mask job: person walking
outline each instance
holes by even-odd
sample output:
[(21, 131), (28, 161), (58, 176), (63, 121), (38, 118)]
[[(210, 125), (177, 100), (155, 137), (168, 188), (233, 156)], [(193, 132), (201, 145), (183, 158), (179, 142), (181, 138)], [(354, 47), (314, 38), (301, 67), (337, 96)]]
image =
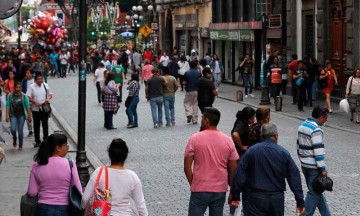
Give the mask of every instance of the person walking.
[(276, 57), (274, 57), (274, 61), (272, 65), (271, 65), (269, 69), (270, 75), (270, 79), (272, 94), (275, 104), (276, 97), (280, 95), (280, 92), (282, 88), (282, 67), (279, 63), (279, 59)]
[(142, 69), (141, 78), (143, 84), (144, 82), (146, 86), (147, 83), (147, 80), (151, 78), (152, 76), (152, 71), (154, 68), (154, 67), (147, 58), (144, 62), (144, 67)]
[(303, 216), (304, 210), (304, 205), (303, 192), (301, 182), (300, 172), (290, 154), (287, 150), (278, 144), (278, 134), (276, 126), (270, 122), (261, 126), (261, 135), (263, 141), (249, 148), (245, 154), (241, 158), (236, 170), (231, 188), (231, 196), (229, 199), (229, 204), (238, 206), (240, 198), (239, 194), (244, 191), (245, 185), (248, 185), (248, 214), (244, 215), (257, 216), (261, 215), (268, 216), (284, 216), (284, 192), (286, 188), (285, 178), (294, 194), (296, 202), (296, 212)]
[(139, 79), (139, 75), (135, 73), (132, 73), (131, 78), (131, 79), (127, 88), (129, 91), (128, 98), (126, 99), (130, 101), (128, 104), (126, 103), (125, 102), (125, 106), (127, 106), (126, 113), (128, 117), (128, 123), (127, 128), (133, 128), (138, 127), (137, 107), (137, 106), (139, 102), (139, 96), (140, 86)]
[(58, 54), (57, 54), (55, 49), (54, 48), (52, 52), (49, 56), (51, 65), (51, 77), (55, 77), (58, 71), (58, 66), (57, 61), (59, 57)]
[(95, 71), (93, 81), (96, 86), (97, 92), (97, 96), (98, 102), (100, 105), (102, 101), (101, 90), (100, 83), (104, 78), (104, 73), (106, 69), (105, 68), (103, 63), (101, 62), (100, 62), (98, 67)]
[(329, 63), (326, 63), (326, 68), (321, 71), (319, 79), (321, 80), (325, 79), (327, 84), (326, 83), (326, 87), (323, 88), (323, 91), (326, 97), (326, 101), (325, 106), (329, 111), (331, 113), (332, 113), (331, 102), (330, 100), (332, 91), (333, 91), (334, 85), (338, 85), (337, 75), (336, 75), (335, 71), (332, 67), (332, 66), (331, 62), (327, 62)]
[(60, 72), (60, 77), (65, 78), (66, 78), (66, 74), (67, 70), (68, 62), (69, 57), (66, 51), (67, 50), (63, 50), (61, 55), (59, 56), (60, 64), (60, 68), (61, 74)]
[(253, 63), (251, 59), (249, 54), (246, 54), (244, 60), (240, 63), (239, 67), (242, 69), (243, 83), (244, 81), (245, 91), (245, 97), (248, 97), (249, 94), (252, 97), (254, 97), (253, 93), (252, 95), (253, 85), (253, 74), (254, 68)]
[(297, 89), (296, 91), (298, 95), (297, 94), (298, 111), (303, 112), (305, 112), (304, 111), (303, 107), (306, 99), (306, 87), (305, 80), (307, 77), (308, 76), (306, 71), (304, 68), (304, 64), (302, 61), (298, 61), (298, 68), (293, 75), (293, 78)]
[(212, 107), (213, 101), (214, 103), (215, 98), (218, 94), (215, 87), (213, 82), (211, 80), (212, 76), (211, 69), (209, 68), (204, 68), (202, 72), (202, 77), (198, 79), (197, 90), (198, 95), (197, 96), (198, 105), (201, 112), (203, 115), (205, 107)]
[(230, 186), (232, 181), (234, 172), (236, 168), (236, 164), (239, 157), (233, 144), (231, 138), (217, 129), (217, 126), (220, 120), (220, 112), (215, 108), (206, 107), (201, 120), (201, 127), (202, 131), (196, 133), (191, 136), (186, 147), (184, 155), (184, 172), (190, 186), (191, 195), (189, 203), (188, 214), (190, 216), (204, 215), (205, 211), (209, 206), (209, 215), (219, 216), (223, 214), (226, 193), (228, 190), (228, 180), (227, 167), (230, 167)]
[(214, 53), (213, 58), (210, 64), (210, 67), (213, 73), (214, 84), (216, 89), (218, 89), (222, 79), (222, 74), (224, 74), (224, 67), (222, 61), (220, 60), (219, 59), (217, 54), (215, 54)]
[(178, 75), (181, 88), (181, 91), (185, 90), (184, 89), (184, 85), (183, 83), (184, 79), (184, 75), (190, 68), (188, 61), (187, 61), (185, 56), (182, 55), (180, 58), (180, 61), (178, 63), (179, 68)]
[(191, 123), (196, 124), (198, 123), (198, 107), (197, 94), (198, 96), (197, 90), (198, 80), (201, 76), (201, 74), (197, 69), (197, 63), (196, 61), (192, 61), (191, 63), (190, 61), (190, 68), (184, 75), (184, 81), (186, 93), (185, 95), (184, 102), (185, 114), (187, 118), (187, 123)]
[(297, 54), (292, 54), (292, 61), (289, 63), (288, 68), (289, 74), (291, 79), (292, 87), (292, 96), (293, 100), (292, 104), (297, 104), (297, 90), (296, 86), (295, 81), (293, 78), (293, 76), (295, 73), (298, 67), (298, 58)]
[(164, 76), (163, 77), (166, 83), (167, 84), (163, 87), (164, 97), (163, 95), (164, 102), (164, 106), (166, 121), (166, 125), (167, 127), (171, 126), (175, 126), (175, 105), (174, 107), (175, 101), (175, 93), (177, 90), (179, 86), (177, 81), (175, 77), (171, 75), (170, 74), (170, 69), (168, 68), (163, 68), (163, 72)]
[(142, 56), (138, 49), (136, 47), (132, 56), (132, 60), (134, 68), (133, 69), (134, 72), (138, 71), (140, 69), (141, 71)]
[[(92, 174), (82, 197), (82, 206), (85, 211), (90, 207), (90, 201), (96, 186), (96, 180), (99, 174), (100, 170), (105, 169), (109, 172), (103, 171), (108, 177), (108, 188), (111, 194), (111, 208), (109, 215), (133, 216), (133, 210), (130, 204), (131, 199), (134, 200), (137, 211), (139, 216), (148, 216), (149, 214), (145, 202), (141, 181), (136, 173), (124, 166), (129, 153), (128, 147), (125, 141), (121, 139), (113, 139), (108, 149), (108, 155), (110, 159), (110, 166), (97, 168)], [(99, 180), (99, 185), (105, 185), (104, 174), (102, 176)]]
[[(40, 146), (34, 157), (35, 162), (32, 166), (29, 179), (28, 194), (31, 197), (38, 197), (36, 210), (37, 216), (71, 216), (69, 213), (69, 190), (72, 183), (81, 194), (82, 189), (76, 165), (74, 160), (68, 160), (65, 156), (67, 155), (69, 147), (67, 138), (64, 134), (56, 133), (50, 135)], [(70, 161), (74, 165), (70, 169)], [(73, 178), (73, 184), (71, 181)]]
[(13, 71), (9, 71), (8, 75), (8, 79), (5, 80), (4, 85), (4, 93), (6, 94), (6, 98), (10, 93), (13, 93), (15, 89), (15, 79), (14, 81), (15, 75)]
[(159, 65), (161, 65), (159, 69), (162, 69), (164, 67), (168, 67), (168, 64), (170, 60), (169, 56), (167, 55), (167, 51), (164, 51), (162, 56), (161, 56)]
[(43, 76), (40, 72), (35, 75), (35, 82), (28, 87), (26, 95), (28, 96), (30, 101), (33, 105), (31, 107), (32, 114), (34, 125), (35, 143), (34, 147), (39, 147), (41, 142), (40, 137), (40, 124), (42, 124), (43, 132), (43, 140), (46, 140), (48, 136), (48, 123), (49, 113), (46, 113), (43, 108), (43, 104), (49, 104), (53, 96), (53, 94), (48, 84), (43, 82)]
[(346, 88), (346, 95), (345, 95), (349, 102), (350, 108), (351, 118), (350, 116), (350, 121), (354, 121), (354, 113), (355, 115), (355, 122), (360, 125), (360, 68), (356, 68), (354, 71), (353, 76), (349, 77)]
[(256, 118), (256, 122), (252, 124), (249, 126), (248, 141), (249, 146), (255, 145), (256, 144), (262, 141), (260, 130), (262, 125), (270, 122), (270, 108), (266, 106), (260, 106), (256, 109), (255, 114)]
[(164, 93), (163, 90), (163, 86), (166, 86), (167, 84), (165, 80), (161, 75), (160, 77), (160, 73), (158, 69), (153, 69), (152, 72), (153, 76), (149, 79), (148, 80), (146, 86), (146, 96), (147, 100), (150, 100), (150, 102), (152, 117), (154, 125), (154, 128), (162, 127), (163, 126), (162, 115), (163, 117), (163, 112), (162, 108), (163, 104), (163, 97)]
[(118, 102), (122, 103), (122, 91), (123, 85), (124, 85), (126, 80), (125, 71), (124, 67), (121, 64), (121, 60), (119, 59), (116, 64), (112, 67), (111, 72), (115, 74), (115, 83), (118, 84), (119, 84), (119, 94), (117, 98)]
[(23, 130), (25, 119), (27, 119), (31, 124), (32, 118), (32, 114), (30, 108), (30, 103), (28, 97), (21, 92), (21, 83), (17, 82), (15, 84), (15, 88), (14, 92), (9, 94), (7, 98), (6, 105), (6, 122), (10, 122), (11, 128), (11, 133), (13, 137), (13, 147), (16, 148), (17, 146), (17, 138), (16, 133), (18, 133), (18, 136), (19, 146), (18, 150), (22, 150), (23, 146)]
[(104, 127), (109, 130), (114, 129), (118, 129), (113, 126), (113, 117), (114, 113), (116, 113), (119, 107), (117, 99), (117, 93), (119, 88), (119, 84), (116, 84), (114, 81), (115, 77), (115, 73), (109, 73), (105, 81), (103, 106), (104, 112)]
[[(31, 84), (32, 85), (35, 82), (33, 76), (33, 75), (30, 70), (31, 69), (27, 69), (25, 73), (25, 77), (22, 81), (22, 91), (25, 95), (27, 92), (27, 90)], [(28, 119), (26, 119), (26, 121), (29, 133), (28, 136), (29, 137), (33, 135), (33, 131), (32, 122), (28, 121)], [(30, 111), (32, 106), (32, 105), (30, 102)]]
[(328, 120), (329, 110), (322, 106), (315, 106), (312, 112), (312, 116), (308, 118), (303, 122), (300, 125), (298, 129), (297, 152), (299, 159), (301, 163), (301, 168), (305, 178), (308, 190), (305, 200), (305, 211), (304, 216), (312, 216), (314, 213), (316, 208), (318, 208), (321, 216), (329, 216), (331, 215), (329, 207), (323, 193), (318, 193), (314, 191), (313, 185), (316, 178), (320, 175), (327, 176), (328, 174), (325, 164), (325, 157), (324, 134), (323, 129), (320, 127)]

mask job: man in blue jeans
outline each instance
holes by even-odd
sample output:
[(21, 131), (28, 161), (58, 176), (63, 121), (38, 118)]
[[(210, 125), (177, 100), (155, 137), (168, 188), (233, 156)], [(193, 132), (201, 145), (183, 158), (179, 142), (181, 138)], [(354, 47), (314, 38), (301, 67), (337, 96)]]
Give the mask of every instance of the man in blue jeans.
[(146, 86), (146, 96), (147, 100), (151, 100), (150, 101), (152, 116), (154, 124), (154, 128), (162, 127), (163, 123), (162, 118), (163, 112), (162, 108), (163, 104), (163, 86), (166, 86), (166, 81), (160, 74), (158, 69), (153, 69), (152, 72), (153, 76), (149, 79), (148, 80)]
[(318, 193), (313, 190), (313, 184), (316, 177), (320, 175), (327, 176), (327, 172), (324, 161), (325, 157), (325, 150), (323, 140), (323, 131), (321, 127), (327, 120), (329, 114), (329, 110), (322, 106), (316, 106), (312, 112), (312, 117), (303, 122), (299, 127), (298, 132), (297, 148), (298, 156), (300, 160), (303, 173), (307, 184), (308, 190), (305, 201), (305, 205), (306, 209), (304, 215), (305, 216), (312, 216), (317, 208), (322, 216), (330, 216), (331, 214), (324, 195)]
[(203, 216), (207, 208), (209, 207), (209, 216), (222, 216), (223, 212), (226, 195), (228, 188), (228, 177), (227, 166), (230, 170), (230, 183), (231, 185), (233, 175), (236, 168), (236, 164), (239, 157), (232, 140), (229, 136), (217, 130), (217, 126), (220, 120), (220, 112), (214, 108), (206, 107), (204, 111), (201, 122), (202, 131), (193, 134), (190, 138), (185, 150), (184, 157), (184, 171), (190, 186), (191, 193), (188, 212), (188, 216)]
[(245, 88), (245, 97), (247, 98), (250, 93), (251, 98), (255, 96), (252, 94), (253, 82), (253, 77), (252, 79), (254, 67), (253, 66), (253, 62), (252, 62), (249, 54), (246, 54), (244, 59), (240, 64), (240, 68), (242, 68), (243, 72), (243, 80)]
[(177, 90), (179, 86), (177, 81), (175, 77), (170, 75), (170, 71), (168, 67), (164, 67), (163, 70), (163, 74), (164, 74), (163, 78), (166, 80), (166, 84), (163, 88), (164, 96), (164, 104), (166, 121), (166, 125), (167, 127), (171, 126), (175, 126), (175, 109), (174, 105), (175, 101), (175, 93)]

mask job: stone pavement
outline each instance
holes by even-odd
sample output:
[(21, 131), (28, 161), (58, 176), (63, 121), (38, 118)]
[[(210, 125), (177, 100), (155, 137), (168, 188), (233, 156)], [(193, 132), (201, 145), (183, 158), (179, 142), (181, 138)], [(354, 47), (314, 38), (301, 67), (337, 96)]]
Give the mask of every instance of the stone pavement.
[[(19, 151), (13, 148), (12, 143), (12, 138), (11, 134), (4, 134), (5, 139), (8, 145), (4, 145), (7, 161), (2, 163), (0, 167), (0, 216), (20, 216), (20, 202), (21, 196), (27, 192), (29, 178), (31, 167), (33, 163), (33, 155), (37, 152), (38, 148), (34, 148), (32, 144), (34, 141), (34, 136), (30, 137), (26, 137), (28, 133), (26, 124), (25, 122), (24, 133), (24, 143), (23, 150)], [(53, 133), (53, 131), (57, 131), (61, 130), (51, 117), (49, 120), (49, 134)], [(69, 158), (75, 158), (75, 153), (70, 153), (66, 156)], [(73, 150), (73, 143), (69, 142), (70, 146), (69, 152)], [(4, 125), (8, 127), (9, 123), (2, 122)]]
[[(145, 198), (150, 215), (186, 215), (190, 192), (183, 170), (183, 154), (188, 138), (199, 129), (199, 125), (186, 124), (186, 119), (184, 114), (183, 105), (184, 92), (177, 92), (175, 104), (176, 114), (176, 127), (153, 129), (152, 124), (149, 103), (144, 100), (144, 86), (142, 85), (140, 95), (140, 102), (138, 106), (139, 128), (131, 129), (126, 129), (127, 119), (123, 105), (114, 119), (114, 125), (119, 129), (109, 131), (103, 128), (103, 109), (97, 102), (95, 88), (91, 80), (91, 75), (87, 75), (86, 139), (87, 151), (91, 163), (92, 157), (99, 165), (109, 163), (106, 149), (113, 138), (122, 137), (128, 144), (130, 151), (129, 157), (126, 163), (126, 167), (135, 171), (142, 181)], [(325, 129), (327, 157), (326, 161), (329, 170), (329, 174), (335, 181), (334, 193), (326, 193), (333, 215), (360, 215), (360, 209), (357, 203), (359, 199), (360, 190), (358, 158), (359, 154), (355, 151), (358, 147), (358, 125), (349, 122), (345, 115), (335, 111), (328, 120), (333, 124)], [(77, 125), (78, 77), (70, 76), (65, 79), (50, 79), (49, 84), (55, 94), (52, 103), (61, 118), (62, 125), (76, 137)], [(271, 119), (278, 127), (280, 138), (279, 144), (288, 149), (295, 161), (299, 165), (296, 153), (297, 126), (310, 112), (310, 108), (305, 108), (305, 113), (297, 114), (296, 106), (287, 103), (285, 97), (283, 112), (271, 112)], [(235, 91), (241, 88), (228, 85), (220, 85), (220, 97), (216, 99), (214, 104), (222, 113), (219, 129), (229, 135), (233, 124), (236, 112), (247, 105), (257, 106), (260, 92), (255, 92), (256, 98), (248, 98), (242, 103), (237, 103), (230, 99), (235, 99)], [(285, 215), (295, 215), (295, 202), (293, 196), (289, 189), (286, 193)], [(228, 214), (228, 207), (224, 206), (226, 216)], [(303, 180), (303, 190), (307, 191)], [(347, 126), (343, 131), (338, 129)], [(339, 118), (336, 122), (331, 118)], [(127, 93), (125, 89), (124, 99)], [(295, 110), (290, 110), (291, 106)], [(284, 108), (289, 108), (288, 112)]]

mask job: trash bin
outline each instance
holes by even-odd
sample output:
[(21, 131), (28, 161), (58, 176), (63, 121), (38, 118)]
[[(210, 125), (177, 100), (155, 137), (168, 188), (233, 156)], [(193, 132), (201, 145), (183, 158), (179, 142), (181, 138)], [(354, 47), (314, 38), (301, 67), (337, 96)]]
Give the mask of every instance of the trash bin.
[(282, 97), (281, 96), (277, 96), (275, 100), (275, 110), (278, 111), (282, 111)]
[(243, 92), (240, 90), (239, 89), (236, 93), (236, 100), (237, 102), (242, 101), (243, 101)]

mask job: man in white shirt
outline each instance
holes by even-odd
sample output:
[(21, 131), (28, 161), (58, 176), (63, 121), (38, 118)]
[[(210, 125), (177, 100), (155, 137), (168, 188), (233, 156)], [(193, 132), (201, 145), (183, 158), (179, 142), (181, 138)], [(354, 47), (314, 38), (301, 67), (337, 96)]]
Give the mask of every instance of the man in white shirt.
[(67, 67), (68, 63), (68, 59), (69, 57), (65, 50), (64, 50), (60, 56), (59, 55), (60, 65), (60, 76), (63, 78), (67, 77), (66, 76)]
[(163, 67), (167, 67), (170, 59), (169, 60), (169, 56), (168, 56), (166, 51), (164, 51), (163, 54), (160, 59), (160, 63), (161, 63)]
[(43, 140), (45, 140), (48, 136), (48, 123), (49, 113), (44, 112), (43, 108), (42, 107), (43, 104), (48, 104), (50, 101), (52, 97), (52, 92), (48, 85), (47, 84), (43, 82), (43, 76), (41, 73), (37, 73), (35, 77), (35, 83), (32, 84), (28, 87), (26, 95), (28, 96), (31, 103), (32, 103), (32, 107), (31, 108), (33, 117), (34, 125), (35, 143), (34, 147), (39, 147), (41, 142), (40, 137), (40, 123), (42, 123), (43, 131)]

